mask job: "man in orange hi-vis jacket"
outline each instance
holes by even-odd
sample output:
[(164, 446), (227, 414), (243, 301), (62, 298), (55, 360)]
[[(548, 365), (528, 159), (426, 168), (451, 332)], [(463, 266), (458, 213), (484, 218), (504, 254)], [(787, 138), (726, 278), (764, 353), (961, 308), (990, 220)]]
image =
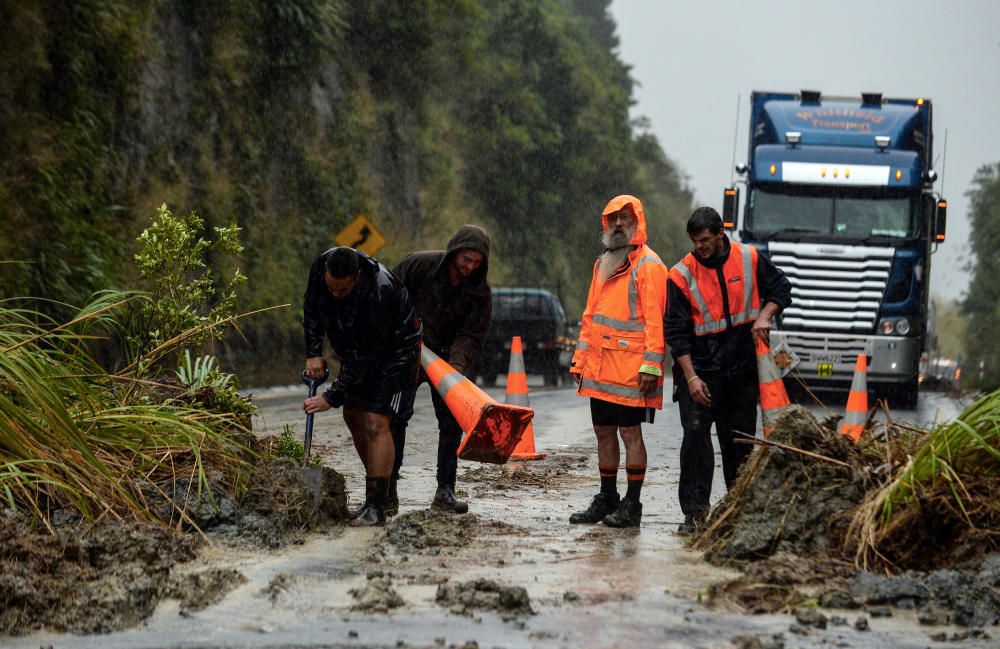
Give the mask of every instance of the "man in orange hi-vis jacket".
[(712, 207), (700, 207), (691, 214), (686, 229), (694, 249), (669, 270), (668, 311), (663, 327), (674, 360), (674, 399), (678, 404), (683, 434), (680, 456), (679, 500), (685, 519), (677, 531), (691, 534), (707, 515), (715, 462), (710, 430), (714, 422), (722, 456), (723, 476), (728, 490), (752, 447), (736, 443), (736, 431), (755, 432), (759, 394), (755, 337), (769, 340), (772, 319), (791, 303), (791, 284), (782, 271), (754, 247), (729, 241), (720, 216)]
[[(668, 271), (657, 254), (646, 245), (646, 225), (642, 203), (634, 196), (620, 195), (611, 200), (602, 212), (604, 250), (595, 264), (580, 334), (570, 371), (579, 383), (578, 394), (590, 398), (592, 421), (597, 439), (601, 488), (587, 509), (572, 515), (569, 522), (577, 524), (602, 522), (611, 527), (639, 527), (642, 513), (640, 493), (645, 474), (647, 458), (641, 427), (642, 422), (652, 423), (654, 410), (662, 407), (663, 366), (665, 350), (662, 325), (666, 303), (666, 282)], [(628, 487), (624, 497), (619, 496), (617, 482), (620, 454), (619, 435), (624, 443)]]

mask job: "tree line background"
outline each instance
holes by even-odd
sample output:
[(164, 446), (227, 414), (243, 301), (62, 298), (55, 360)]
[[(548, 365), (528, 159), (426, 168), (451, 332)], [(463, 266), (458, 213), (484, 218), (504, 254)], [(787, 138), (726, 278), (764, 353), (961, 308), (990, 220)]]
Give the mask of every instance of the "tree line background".
[(135, 241), (164, 201), (176, 213), (197, 212), (210, 228), (237, 223), (245, 249), (236, 262), (249, 279), (239, 293), (241, 311), (290, 302), (292, 307), (248, 319), (214, 351), (243, 376), (287, 357), (289, 369), (301, 365), (301, 297), (309, 264), (355, 214), (366, 214), (389, 239), (377, 257), (390, 266), (411, 250), (443, 247), (458, 224), (483, 224), (495, 240), (490, 279), (496, 285), (543, 285), (559, 291), (572, 318), (581, 312), (598, 243), (600, 209), (614, 194), (633, 193), (646, 204), (651, 244), (669, 264), (686, 250), (683, 225), (692, 208), (692, 195), (682, 174), (651, 134), (628, 118), (634, 82), (621, 58), (607, 0), (228, 0), (206, 3), (195, 0), (82, 0), (71, 3), (0, 2), (0, 159), (0, 297), (42, 297), (51, 311), (82, 302), (97, 289), (130, 287), (136, 280)]

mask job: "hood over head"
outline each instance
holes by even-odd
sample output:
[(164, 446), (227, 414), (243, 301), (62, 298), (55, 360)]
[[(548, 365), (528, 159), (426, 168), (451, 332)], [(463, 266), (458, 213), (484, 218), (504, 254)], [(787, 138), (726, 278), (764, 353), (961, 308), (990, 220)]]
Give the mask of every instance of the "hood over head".
[(441, 266), (441, 270), (445, 271), (456, 253), (462, 249), (470, 249), (482, 253), (484, 257), (482, 264), (469, 279), (470, 282), (475, 282), (487, 276), (491, 244), (489, 235), (483, 228), (470, 224), (466, 224), (459, 227), (447, 245), (446, 254)]
[(637, 219), (637, 224), (635, 232), (630, 242), (630, 245), (643, 245), (647, 240), (646, 224), (642, 202), (637, 198), (630, 195), (619, 195), (609, 201), (602, 211), (602, 231), (607, 231), (607, 216), (624, 208), (630, 210)]

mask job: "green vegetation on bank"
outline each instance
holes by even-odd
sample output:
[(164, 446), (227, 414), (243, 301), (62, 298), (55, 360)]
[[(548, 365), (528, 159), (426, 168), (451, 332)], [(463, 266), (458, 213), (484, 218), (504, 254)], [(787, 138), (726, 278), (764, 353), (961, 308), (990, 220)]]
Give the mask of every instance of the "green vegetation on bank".
[[(91, 520), (103, 517), (157, 519), (170, 524), (193, 524), (191, 508), (213, 503), (215, 493), (239, 493), (246, 482), (257, 444), (249, 426), (253, 405), (238, 393), (234, 376), (220, 372), (213, 356), (191, 357), (191, 349), (220, 336), (224, 328), (236, 320), (232, 292), (218, 294), (206, 275), (205, 255), (215, 253), (221, 266), (241, 249), (235, 228), (217, 228), (215, 242), (203, 240), (200, 220), (193, 215), (175, 216), (163, 207), (139, 237), (136, 257), (144, 290), (127, 292), (101, 291), (65, 321), (17, 305), (25, 300), (0, 301), (0, 498), (6, 506), (30, 512), (45, 524), (56, 510), (70, 511)], [(242, 283), (243, 275), (236, 269), (230, 286)], [(93, 350), (105, 350), (106, 357), (98, 361)]]
[[(377, 256), (390, 265), (412, 249), (442, 247), (457, 224), (474, 221), (490, 229), (496, 244), (490, 272), (495, 284), (540, 284), (559, 290), (572, 316), (580, 312), (597, 246), (599, 210), (612, 195), (632, 192), (646, 202), (651, 244), (668, 263), (685, 249), (683, 228), (692, 200), (682, 175), (653, 137), (629, 119), (633, 82), (619, 54), (607, 0), (413, 0), (229, 0), (219, 3), (165, 0), (149, 3), (83, 0), (65, 6), (9, 2), (0, 12), (7, 33), (0, 54), (0, 260), (0, 297), (34, 296), (55, 300), (34, 307), (57, 318), (71, 315), (55, 303), (82, 304), (96, 289), (132, 287), (140, 270), (132, 260), (135, 239), (161, 202), (180, 214), (197, 211), (209, 231), (235, 223), (246, 247), (238, 256), (239, 268), (255, 281), (235, 288), (243, 311), (292, 302), (293, 307), (256, 316), (217, 350), (226, 368), (244, 377), (270, 357), (297, 366), (301, 354), (300, 305), (307, 265), (354, 215), (364, 212), (390, 240)], [(225, 286), (231, 277), (207, 255), (215, 286)]]

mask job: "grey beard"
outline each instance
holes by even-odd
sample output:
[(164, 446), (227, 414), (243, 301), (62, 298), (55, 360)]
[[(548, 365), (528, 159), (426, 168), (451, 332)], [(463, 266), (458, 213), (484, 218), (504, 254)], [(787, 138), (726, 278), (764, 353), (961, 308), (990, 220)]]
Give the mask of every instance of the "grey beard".
[(608, 279), (622, 264), (630, 251), (630, 247), (626, 246), (604, 252), (599, 259), (599, 266), (598, 271), (599, 277), (602, 282)]
[(601, 237), (601, 243), (607, 248), (618, 248), (628, 244), (635, 232), (635, 228), (631, 229), (628, 229), (621, 233), (614, 233), (610, 231), (605, 231)]

